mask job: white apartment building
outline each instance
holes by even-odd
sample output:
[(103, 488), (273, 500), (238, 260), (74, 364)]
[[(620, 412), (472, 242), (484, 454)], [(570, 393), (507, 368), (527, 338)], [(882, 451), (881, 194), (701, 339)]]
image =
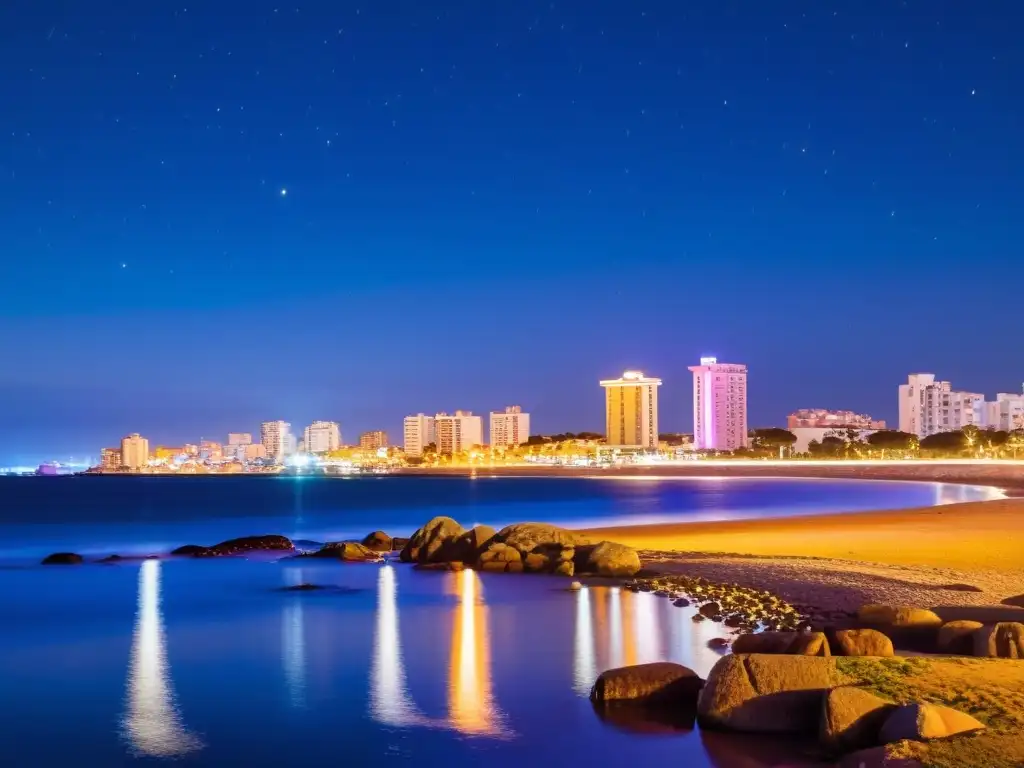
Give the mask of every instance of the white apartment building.
[(984, 427), (986, 415), (984, 395), (953, 390), (949, 381), (935, 381), (935, 375), (930, 373), (917, 373), (909, 375), (907, 383), (899, 386), (899, 430), (913, 434), (921, 438), (942, 432), (959, 430), (970, 425)]
[(137, 471), (147, 466), (149, 459), (149, 446), (148, 439), (141, 437), (138, 433), (134, 433), (123, 438), (121, 442), (121, 467), (135, 471)]
[(315, 421), (304, 429), (303, 448), (306, 453), (319, 454), (337, 450), (341, 444), (340, 426), (337, 422), (323, 421)]
[(230, 446), (239, 446), (252, 444), (252, 435), (249, 433), (229, 433), (227, 444)]
[(720, 363), (713, 357), (701, 357), (699, 365), (687, 368), (693, 373), (693, 397), (694, 445), (696, 449), (731, 451), (748, 445), (747, 399), (747, 369), (745, 365)]
[(482, 419), (468, 411), (457, 410), (454, 415), (439, 413), (434, 418), (435, 433), (437, 450), (439, 454), (454, 454), (483, 444), (483, 438)]
[(1003, 431), (1011, 431), (1024, 429), (1024, 394), (1004, 393), (998, 393), (995, 401), (984, 402), (981, 420), (985, 427)]
[(661, 379), (645, 377), (641, 371), (625, 371), (620, 379), (599, 381), (600, 385), (605, 389), (606, 405), (606, 442), (609, 447), (638, 447), (656, 450), (658, 443), (658, 388), (662, 383)]
[(530, 418), (528, 413), (523, 413), (520, 406), (510, 406), (505, 408), (503, 412), (491, 412), (489, 437), (491, 447), (514, 447), (526, 443), (530, 433)]
[(403, 446), (406, 456), (422, 456), (425, 447), (431, 443), (436, 443), (435, 418), (419, 412), (419, 414), (405, 417), (403, 424)]
[(290, 432), (290, 423), (283, 421), (264, 422), (261, 426), (261, 443), (266, 449), (266, 458), (277, 463), (283, 463), (284, 459), (288, 452)]

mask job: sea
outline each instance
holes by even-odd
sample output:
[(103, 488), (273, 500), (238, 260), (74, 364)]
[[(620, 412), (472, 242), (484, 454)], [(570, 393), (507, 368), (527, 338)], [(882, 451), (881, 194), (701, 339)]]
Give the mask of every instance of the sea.
[[(588, 765), (654, 762), (723, 768), (789, 745), (704, 732), (690, 724), (660, 723), (595, 712), (587, 696), (599, 672), (619, 665), (674, 660), (705, 676), (720, 655), (707, 644), (724, 631), (718, 624), (692, 622), (693, 611), (656, 596), (596, 585), (570, 592), (565, 579), (542, 576), (421, 572), (394, 561), (381, 565), (283, 559), (273, 556), (207, 560), (167, 558), (43, 567), (39, 560), (53, 551), (74, 551), (86, 556), (163, 554), (182, 544), (211, 544), (237, 536), (275, 533), (311, 543), (362, 537), (375, 529), (406, 536), (436, 514), (452, 516), (465, 526), (537, 521), (577, 527), (716, 520), (919, 506), (994, 498), (999, 492), (985, 487), (903, 482), (715, 478), (455, 477), (70, 477), (0, 478), (0, 752), (4, 766), (282, 766), (330, 762), (355, 766), (387, 764), (514, 766), (570, 762)], [(288, 591), (297, 584), (316, 584), (315, 591)]]

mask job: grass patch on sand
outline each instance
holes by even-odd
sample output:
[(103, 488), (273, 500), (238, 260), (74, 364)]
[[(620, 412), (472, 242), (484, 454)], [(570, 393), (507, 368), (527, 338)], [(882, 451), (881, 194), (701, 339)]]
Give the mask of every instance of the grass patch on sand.
[(839, 657), (835, 660), (840, 671), (862, 687), (899, 704), (919, 701), (940, 704), (970, 714), (988, 727), (978, 734), (925, 744), (909, 743), (894, 745), (891, 751), (896, 756), (917, 759), (930, 768), (1006, 768), (1024, 765), (1024, 660), (980, 659), (954, 657), (932, 658), (894, 658), (890, 659)]

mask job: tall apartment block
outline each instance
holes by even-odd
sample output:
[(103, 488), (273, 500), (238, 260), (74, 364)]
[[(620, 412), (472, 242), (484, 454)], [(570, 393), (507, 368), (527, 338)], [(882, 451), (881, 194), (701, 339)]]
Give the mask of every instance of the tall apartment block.
[(279, 464), (283, 462), (288, 449), (290, 430), (290, 423), (283, 421), (264, 422), (261, 426), (261, 444), (265, 447), (267, 459)]
[(341, 444), (340, 426), (337, 422), (327, 421), (315, 421), (305, 428), (303, 438), (304, 449), (307, 453), (318, 454), (325, 453), (337, 450)]
[(489, 438), (491, 447), (514, 447), (526, 443), (530, 433), (530, 418), (528, 413), (523, 413), (520, 406), (510, 406), (505, 408), (503, 412), (490, 412)]
[(701, 357), (699, 365), (688, 367), (693, 375), (694, 446), (698, 449), (731, 451), (748, 445), (747, 400), (747, 369), (745, 365), (720, 363), (713, 357)]
[(403, 446), (406, 456), (422, 456), (425, 447), (432, 443), (436, 443), (435, 418), (421, 413), (416, 415), (405, 417), (403, 424)]
[(483, 444), (483, 438), (482, 419), (468, 411), (461, 411), (457, 410), (454, 415), (439, 413), (434, 418), (434, 422), (437, 450), (439, 454), (454, 454), (468, 449), (474, 446)]
[(984, 426), (986, 414), (984, 395), (953, 390), (949, 381), (936, 381), (935, 375), (930, 373), (916, 373), (909, 375), (907, 383), (899, 386), (899, 430), (923, 437), (942, 432), (959, 430), (970, 425)]
[(386, 432), (382, 430), (375, 430), (362, 433), (359, 439), (359, 447), (364, 450), (377, 450), (388, 447), (388, 437)]
[(609, 447), (637, 447), (655, 450), (658, 444), (658, 388), (662, 383), (661, 379), (645, 377), (641, 371), (626, 371), (620, 379), (599, 381), (605, 390), (606, 402), (606, 442)]
[(121, 467), (131, 470), (137, 471), (148, 465), (149, 458), (149, 444), (148, 439), (141, 437), (138, 433), (134, 433), (123, 438), (121, 442)]

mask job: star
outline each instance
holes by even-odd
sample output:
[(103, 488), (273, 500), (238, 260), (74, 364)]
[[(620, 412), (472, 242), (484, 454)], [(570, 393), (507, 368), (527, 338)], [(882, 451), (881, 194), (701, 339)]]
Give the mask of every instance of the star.
[(288, 192), (286, 188), (282, 188), (280, 191), (280, 195), (283, 197), (287, 196)]
[(976, 94), (976, 90), (972, 88), (971, 93), (972, 96)]

